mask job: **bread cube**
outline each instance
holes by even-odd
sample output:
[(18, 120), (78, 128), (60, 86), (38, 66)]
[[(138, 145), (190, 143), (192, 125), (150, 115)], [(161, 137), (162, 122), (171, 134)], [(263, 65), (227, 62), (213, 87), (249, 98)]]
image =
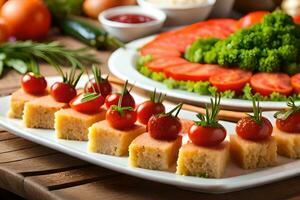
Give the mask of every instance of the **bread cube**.
[(294, 133), (286, 133), (281, 131), (277, 128), (275, 126), (273, 133), (273, 135), (277, 143), (278, 153), (280, 155), (290, 158), (300, 158), (300, 134)]
[(196, 176), (208, 178), (219, 178), (223, 176), (226, 167), (229, 159), (229, 144), (226, 142), (224, 142), (219, 145), (215, 147), (206, 147), (198, 146), (190, 142), (187, 143), (180, 148), (177, 163), (177, 174), (182, 175), (192, 176)]
[(55, 129), (57, 138), (62, 139), (72, 140), (87, 141), (88, 139), (88, 128), (93, 124), (97, 122), (105, 119), (106, 111), (104, 109), (94, 114), (87, 114), (81, 113), (73, 109), (69, 108), (65, 109), (62, 109), (56, 112), (55, 115)]
[(170, 141), (158, 140), (151, 137), (149, 133), (144, 133), (136, 138), (129, 147), (129, 165), (133, 167), (138, 167), (147, 169), (160, 170), (169, 170), (176, 162), (178, 155), (179, 148), (181, 147), (182, 142), (182, 138), (180, 135), (176, 140)]
[(231, 135), (230, 138), (230, 150), (231, 156), (236, 163), (241, 167), (245, 169), (250, 169), (261, 168), (276, 165), (277, 161), (277, 147), (275, 139), (272, 137), (266, 140), (260, 141), (256, 141), (246, 140), (242, 138), (237, 135)]
[(17, 118), (21, 119), (23, 115), (23, 113), (24, 107), (27, 102), (35, 99), (45, 95), (48, 93), (46, 91), (44, 95), (37, 96), (27, 93), (21, 88), (19, 89), (13, 93), (12, 94), (10, 100), (10, 108), (8, 112), (8, 117), (13, 118)]
[(141, 125), (135, 125), (131, 128), (127, 130), (119, 130), (114, 128), (110, 126), (106, 120), (104, 120), (94, 124), (89, 128), (89, 132), (88, 136), (89, 140), (88, 145), (88, 150), (92, 152), (105, 154), (119, 156), (124, 156), (128, 155), (128, 147), (133, 140), (138, 136), (146, 131), (145, 127)]
[(54, 113), (63, 108), (67, 108), (69, 104), (55, 101), (51, 95), (47, 95), (47, 96), (40, 97), (26, 103), (24, 108), (24, 112), (23, 119), (25, 126), (29, 128), (37, 128), (54, 129), (54, 117), (55, 119)]

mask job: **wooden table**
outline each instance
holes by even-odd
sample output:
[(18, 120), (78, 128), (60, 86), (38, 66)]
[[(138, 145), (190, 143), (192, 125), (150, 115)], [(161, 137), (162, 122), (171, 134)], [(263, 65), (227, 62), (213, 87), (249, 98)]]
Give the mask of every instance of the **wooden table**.
[[(118, 199), (122, 200), (133, 199), (257, 199), (284, 199), (289, 198), (300, 199), (300, 178), (296, 177), (288, 180), (237, 192), (219, 195), (206, 194), (187, 191), (171, 186), (144, 180), (114, 172), (100, 167), (95, 166), (84, 161), (69, 156), (59, 152), (39, 145), (16, 136), (3, 130), (0, 130), (0, 188), (7, 190), (24, 198), (31, 199), (64, 199), (73, 200), (82, 199), (86, 200), (101, 199)], [(11, 71), (6, 73), (0, 81), (0, 95), (7, 95), (19, 87), (19, 83), (20, 75), (15, 72)], [(55, 37), (51, 39), (59, 40), (67, 45), (71, 48), (76, 48), (81, 45), (69, 38), (63, 37)], [(95, 52), (103, 64), (103, 70), (107, 72), (106, 62), (110, 52)], [(46, 75), (56, 75), (55, 70), (48, 66), (42, 66), (42, 73)]]

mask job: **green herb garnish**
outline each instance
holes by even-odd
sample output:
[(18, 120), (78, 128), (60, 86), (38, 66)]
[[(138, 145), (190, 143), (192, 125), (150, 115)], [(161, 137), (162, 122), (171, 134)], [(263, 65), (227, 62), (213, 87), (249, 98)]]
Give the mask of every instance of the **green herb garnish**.
[(126, 81), (123, 88), (121, 93), (121, 97), (119, 98), (118, 105), (112, 105), (111, 108), (113, 110), (115, 110), (119, 112), (121, 116), (124, 116), (125, 113), (123, 112), (127, 110), (128, 111), (130, 111), (135, 110), (133, 108), (129, 106), (123, 107), (122, 106), (122, 102), (123, 98), (126, 93), (130, 93), (128, 92), (134, 87), (130, 87), (132, 88), (128, 91), (127, 89), (128, 81), (127, 79)]
[(162, 93), (157, 94), (159, 95), (157, 97), (156, 89), (157, 88), (155, 88), (150, 99), (150, 101), (154, 102), (155, 103), (163, 103), (161, 102), (165, 99), (163, 98), (166, 97), (166, 93), (164, 96)]
[(287, 103), (288, 109), (286, 110), (279, 111), (274, 114), (274, 116), (276, 119), (285, 120), (290, 116), (297, 112), (300, 112), (300, 106), (297, 106), (295, 103), (295, 99), (291, 97), (290, 97)]
[(217, 93), (214, 99), (210, 98), (211, 103), (211, 107), (210, 110), (208, 104), (205, 104), (205, 114), (199, 113), (198, 112), (197, 117), (200, 121), (195, 121), (195, 124), (198, 126), (211, 127), (218, 127), (222, 126), (218, 123), (218, 119), (217, 116), (220, 110), (220, 103), (221, 97), (219, 93)]
[(99, 94), (94, 92), (92, 93), (85, 93), (83, 94), (83, 98), (81, 100), (82, 103), (86, 102), (91, 101), (99, 97), (101, 95)]
[(253, 115), (249, 114), (246, 114), (253, 119), (256, 123), (261, 125), (262, 123), (262, 112), (261, 108), (259, 104), (259, 100), (255, 100), (257, 99), (254, 97), (252, 98), (253, 110)]
[(84, 48), (73, 50), (68, 49), (63, 45), (57, 42), (44, 43), (40, 43), (31, 41), (18, 41), (14, 42), (8, 42), (0, 44), (0, 67), (0, 77), (5, 67), (10, 67), (14, 69), (20, 73), (25, 74), (28, 70), (38, 74), (38, 62), (41, 61), (47, 62), (47, 63), (56, 67), (62, 65), (70, 65), (73, 67), (83, 68), (85, 64), (95, 63), (99, 62), (96, 57), (92, 54), (88, 53), (88, 49)]

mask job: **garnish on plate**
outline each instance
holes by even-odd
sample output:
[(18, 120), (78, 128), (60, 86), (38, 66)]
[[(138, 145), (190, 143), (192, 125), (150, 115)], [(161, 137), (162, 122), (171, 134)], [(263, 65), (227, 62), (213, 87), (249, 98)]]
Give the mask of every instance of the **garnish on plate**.
[[(129, 90), (127, 89), (128, 81), (127, 79), (122, 90), (122, 93), (124, 92), (121, 103), (121, 106), (126, 107), (130, 107), (135, 108), (135, 101), (133, 97), (131, 96), (130, 91), (131, 91), (133, 87), (132, 86)], [(108, 110), (112, 105), (118, 105), (119, 99), (121, 98), (122, 94), (119, 93), (113, 93), (115, 94), (111, 94), (107, 96), (106, 96), (105, 100), (105, 104)]]
[(287, 106), (289, 107), (287, 110), (279, 111), (274, 114), (274, 116), (276, 119), (276, 127), (282, 131), (290, 133), (300, 133), (300, 105), (296, 105), (295, 102), (294, 98), (290, 97), (288, 103), (287, 101)]
[(156, 89), (155, 89), (150, 99), (138, 105), (137, 109), (137, 113), (138, 121), (143, 124), (146, 125), (151, 117), (158, 114), (166, 112), (165, 111), (165, 107), (162, 102), (163, 102), (163, 97), (162, 93), (156, 95)]
[(84, 88), (85, 92), (93, 93), (91, 92), (101, 93), (101, 94), (104, 98), (112, 92), (112, 87), (108, 80), (108, 76), (105, 77), (107, 78), (102, 78), (101, 74), (101, 70), (99, 66), (93, 65), (92, 67), (92, 71), (94, 76), (94, 80), (92, 80), (88, 81)]
[(226, 136), (226, 131), (224, 127), (218, 122), (217, 116), (220, 110), (220, 95), (216, 95), (214, 101), (211, 97), (211, 110), (209, 110), (209, 108), (207, 104), (206, 103), (205, 110), (206, 110), (205, 114), (200, 113), (196, 114), (199, 119), (199, 121), (195, 121), (195, 123), (189, 130), (188, 134), (191, 141), (195, 144), (199, 146), (215, 146), (223, 142)]
[(30, 94), (37, 95), (41, 95), (45, 93), (47, 86), (47, 82), (44, 76), (40, 74), (40, 71), (38, 66), (37, 66), (32, 69), (32, 72), (29, 72), (24, 75), (21, 80), (21, 85), (24, 91)]
[(76, 86), (79, 80), (83, 73), (83, 70), (80, 70), (80, 72), (76, 74), (76, 67), (72, 67), (69, 73), (64, 73), (60, 67), (58, 66), (56, 66), (56, 68), (59, 73), (62, 77), (62, 82), (56, 82), (51, 86), (50, 91), (51, 94), (54, 99), (59, 102), (69, 103), (73, 98), (77, 95)]
[[(178, 115), (184, 103), (180, 103), (170, 111), (167, 113), (163, 113), (156, 115), (152, 116), (149, 120), (147, 126), (148, 124), (148, 131), (151, 136), (152, 137), (159, 140), (175, 140), (178, 136), (182, 128), (182, 127), (179, 117), (178, 119)], [(172, 113), (176, 112), (174, 115)]]
[(248, 116), (241, 119), (237, 122), (236, 129), (236, 133), (241, 137), (244, 139), (249, 140), (255, 140), (253, 141), (260, 140), (264, 140), (268, 138), (272, 135), (273, 128), (271, 122), (266, 118), (262, 116), (262, 111), (260, 106), (259, 105), (259, 101), (255, 100), (255, 98), (252, 100), (253, 104), (253, 115), (248, 114)]
[(106, 116), (106, 118), (109, 124), (114, 128), (122, 130), (124, 129), (128, 129), (134, 126), (134, 125), (137, 120), (137, 114), (133, 107), (131, 106), (124, 106), (123, 103), (124, 103), (123, 98), (127, 96), (129, 94), (133, 101), (135, 101), (134, 100), (127, 90), (127, 85), (128, 81), (127, 80), (123, 88), (121, 95), (119, 96), (117, 105), (111, 104), (107, 111)]

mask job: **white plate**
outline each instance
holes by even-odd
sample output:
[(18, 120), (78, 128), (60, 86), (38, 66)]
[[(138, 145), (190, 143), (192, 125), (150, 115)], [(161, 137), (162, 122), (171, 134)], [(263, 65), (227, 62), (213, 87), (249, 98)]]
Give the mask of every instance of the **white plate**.
[[(148, 37), (136, 40), (127, 44), (125, 48), (121, 48), (115, 51), (110, 57), (108, 63), (109, 68), (112, 73), (118, 77), (124, 80), (129, 80), (130, 83), (135, 83), (136, 87), (138, 87), (149, 91), (153, 91), (155, 87), (159, 92), (167, 93), (169, 97), (176, 98), (187, 102), (202, 103), (208, 103), (210, 100), (210, 96), (201, 95), (201, 96), (195, 93), (177, 89), (169, 89), (162, 83), (153, 80), (139, 73), (136, 69), (136, 61), (138, 57), (137, 49), (141, 47), (148, 42), (152, 40), (154, 36)], [(240, 110), (247, 110), (252, 109), (252, 102), (247, 100), (237, 99), (223, 99), (221, 105), (225, 108)], [(285, 108), (286, 104), (285, 102), (263, 101), (260, 106), (266, 109), (271, 110)]]
[[(276, 181), (282, 179), (294, 176), (300, 173), (300, 161), (279, 157), (279, 166), (257, 170), (243, 170), (239, 168), (234, 164), (230, 163), (226, 170), (224, 179), (211, 179), (176, 175), (175, 173), (134, 168), (128, 166), (128, 157), (117, 157), (87, 152), (87, 142), (56, 139), (54, 130), (24, 128), (21, 120), (7, 118), (6, 114), (9, 108), (9, 97), (0, 97), (0, 103), (1, 107), (0, 112), (0, 125), (9, 131), (19, 136), (40, 144), (54, 149), (78, 158), (97, 165), (122, 173), (154, 181), (172, 185), (190, 190), (211, 193), (221, 193), (244, 189)], [(188, 119), (195, 120), (195, 113), (182, 110), (179, 117)], [(234, 133), (235, 124), (221, 121), (227, 130), (228, 134)], [(143, 101), (144, 99), (136, 95), (134, 95), (137, 102)], [(48, 80), (50, 83), (58, 79), (56, 78), (52, 78)], [(82, 80), (78, 85), (83, 86), (84, 80)], [(268, 111), (267, 116), (271, 117), (272, 113)], [(167, 105), (167, 109), (170, 110), (170, 105)]]

